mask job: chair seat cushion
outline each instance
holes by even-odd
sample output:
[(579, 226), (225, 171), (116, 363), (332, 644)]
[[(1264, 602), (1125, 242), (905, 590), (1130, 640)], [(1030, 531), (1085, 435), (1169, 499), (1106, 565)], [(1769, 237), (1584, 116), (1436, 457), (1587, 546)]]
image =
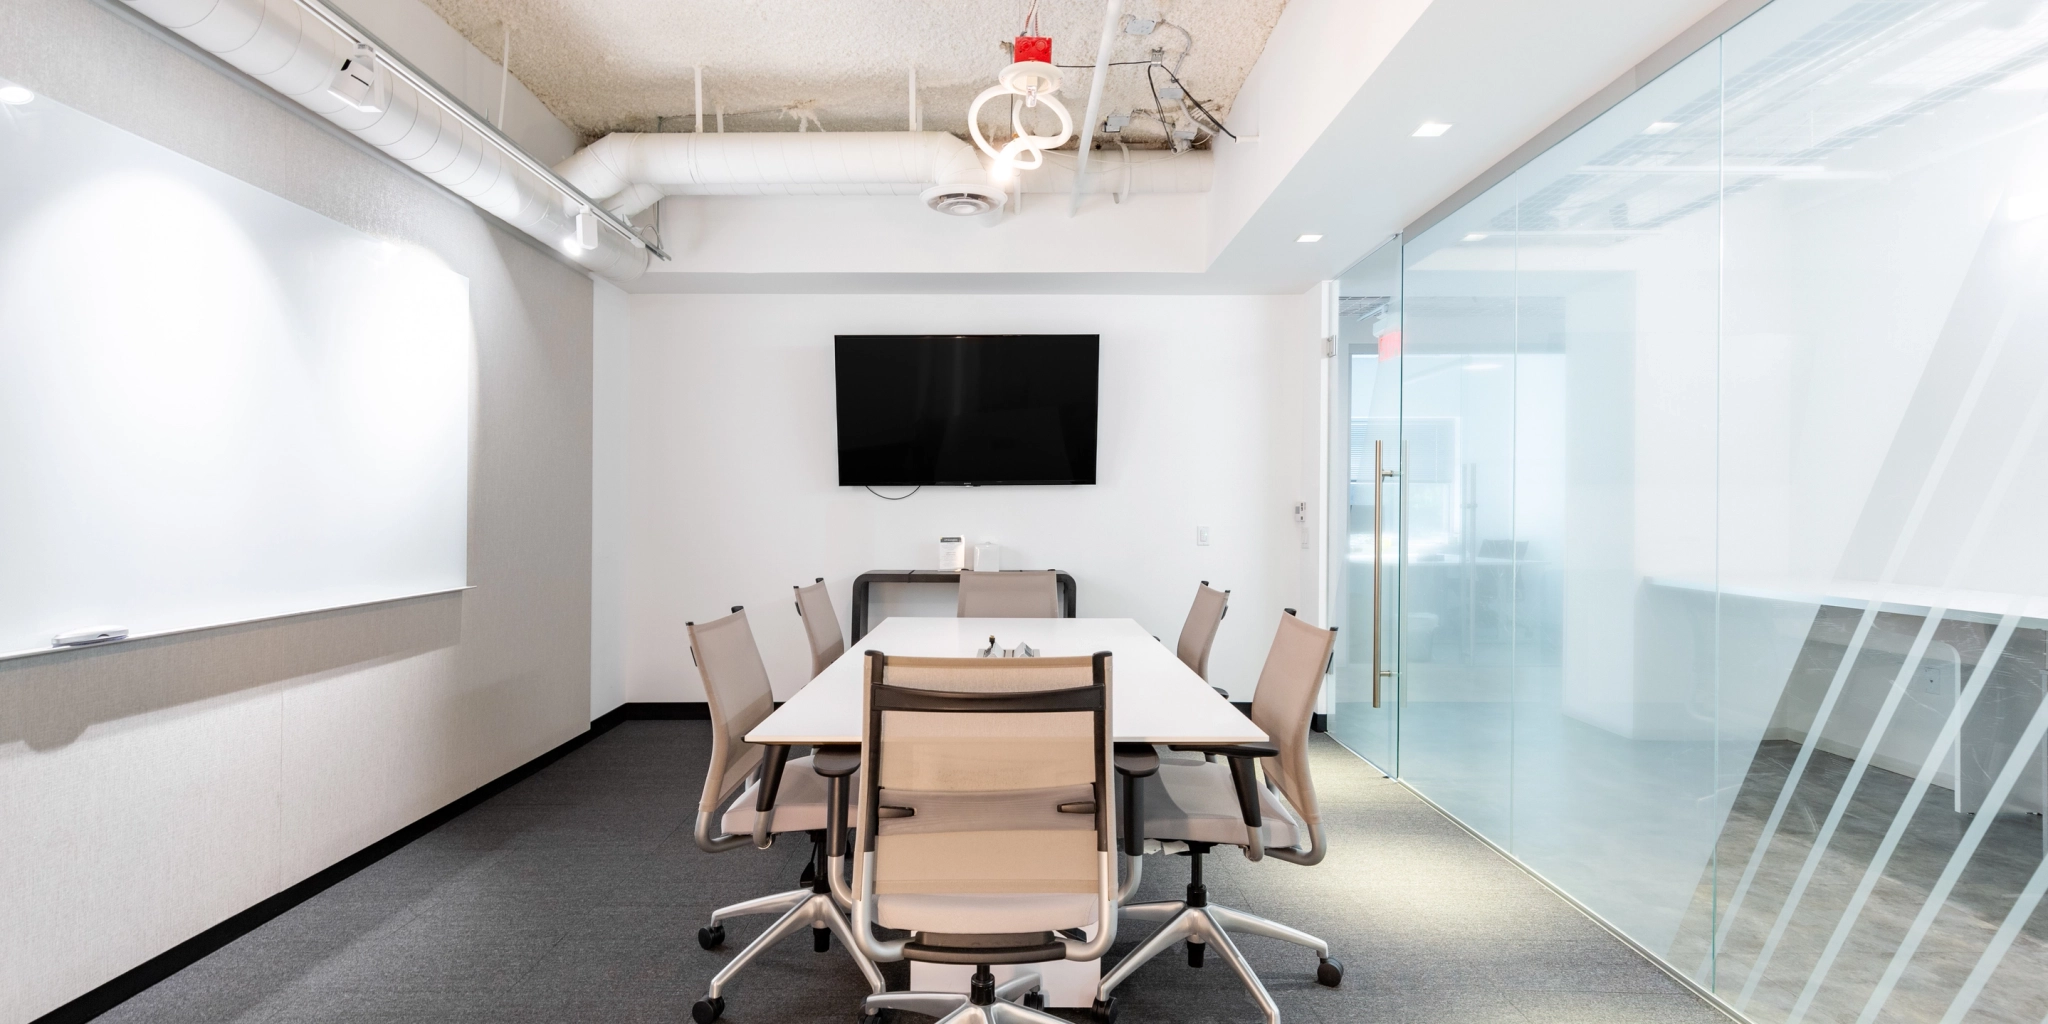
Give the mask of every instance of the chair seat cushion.
[[(829, 780), (815, 773), (810, 755), (788, 760), (778, 789), (772, 823), (773, 833), (785, 833), (825, 829), (827, 822)], [(721, 828), (729, 834), (749, 834), (753, 831), (759, 785), (758, 780), (750, 780), (741, 796), (734, 801), (722, 819)], [(851, 779), (852, 804), (858, 805), (859, 777), (857, 773)]]
[(1096, 922), (1097, 894), (1048, 893), (1044, 894), (996, 894), (950, 895), (914, 894), (876, 896), (876, 922), (884, 927), (920, 932), (959, 934), (1021, 933), (1090, 927)]
[[(1162, 763), (1154, 776), (1144, 779), (1145, 837), (1152, 839), (1208, 842), (1244, 846), (1248, 838), (1227, 759), (1212, 763)], [(1297, 848), (1304, 832), (1298, 816), (1281, 795), (1262, 785), (1256, 787), (1260, 796), (1263, 846), (1271, 848)]]

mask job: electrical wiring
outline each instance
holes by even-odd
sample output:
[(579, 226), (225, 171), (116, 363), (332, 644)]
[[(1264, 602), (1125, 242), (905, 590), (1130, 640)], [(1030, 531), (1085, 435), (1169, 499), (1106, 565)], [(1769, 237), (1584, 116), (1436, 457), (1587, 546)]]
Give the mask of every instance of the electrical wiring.
[(920, 490), (922, 485), (916, 485), (911, 492), (901, 496), (892, 497), (880, 494), (871, 485), (864, 488), (877, 497), (885, 500), (896, 501), (904, 500), (912, 496)]
[(1158, 26), (1170, 28), (1182, 34), (1185, 40), (1184, 48), (1179, 55), (1174, 58), (1174, 67), (1170, 72), (1178, 70), (1192, 50), (1194, 43), (1191, 31), (1182, 26), (1162, 18), (1157, 21)]
[[(1165, 72), (1176, 86), (1180, 87), (1186, 102), (1190, 102), (1217, 129), (1234, 140), (1238, 139), (1224, 124), (1197, 99), (1189, 91), (1172, 70), (1157, 62), (1151, 62), (1151, 66)], [(1156, 85), (1156, 80), (1148, 67), (1147, 75), (1156, 105), (1160, 103)]]

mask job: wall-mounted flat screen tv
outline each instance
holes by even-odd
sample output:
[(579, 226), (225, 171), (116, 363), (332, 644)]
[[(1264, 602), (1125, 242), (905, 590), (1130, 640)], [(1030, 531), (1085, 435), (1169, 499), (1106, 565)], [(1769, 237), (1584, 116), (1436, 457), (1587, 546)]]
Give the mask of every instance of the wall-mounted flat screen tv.
[(835, 339), (839, 480), (842, 486), (1092, 484), (1096, 479), (1099, 335), (840, 335)]

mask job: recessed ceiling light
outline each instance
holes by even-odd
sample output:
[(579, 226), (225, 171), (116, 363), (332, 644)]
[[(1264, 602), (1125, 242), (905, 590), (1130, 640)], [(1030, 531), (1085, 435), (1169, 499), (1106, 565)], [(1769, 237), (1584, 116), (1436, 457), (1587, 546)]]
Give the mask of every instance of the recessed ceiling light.
[(0, 86), (0, 102), (9, 105), (21, 105), (30, 102), (34, 97), (33, 91), (18, 85), (9, 84), (4, 86)]
[(1489, 236), (1485, 233), (1475, 232), (1464, 236), (1462, 240), (1466, 242), (1474, 242), (1486, 239)]
[(1656, 121), (1647, 126), (1644, 130), (1644, 134), (1659, 135), (1673, 131), (1680, 126), (1677, 122), (1661, 121)]
[(1413, 133), (1413, 137), (1439, 137), (1446, 133), (1452, 126), (1451, 124), (1431, 121), (1422, 123)]
[(1320, 241), (1324, 236), (1320, 234), (1302, 234), (1295, 239), (1299, 243), (1312, 243)]

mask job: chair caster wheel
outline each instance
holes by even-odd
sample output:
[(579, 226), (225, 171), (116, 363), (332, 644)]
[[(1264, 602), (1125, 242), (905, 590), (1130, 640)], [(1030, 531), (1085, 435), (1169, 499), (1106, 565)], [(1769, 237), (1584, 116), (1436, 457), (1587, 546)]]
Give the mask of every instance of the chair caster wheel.
[(692, 1017), (696, 1024), (712, 1024), (721, 1017), (726, 1004), (722, 997), (711, 997), (697, 1002), (692, 1007)]
[(1116, 1024), (1119, 1014), (1118, 1000), (1114, 997), (1110, 997), (1106, 1000), (1098, 999), (1093, 1002), (1091, 1009), (1091, 1016), (1095, 1024)]
[(869, 1011), (864, 1009), (857, 1017), (857, 1024), (881, 1024), (883, 1018), (880, 1010)]
[(824, 928), (814, 928), (812, 931), (814, 952), (822, 953), (829, 952), (831, 944), (831, 932)]
[(1046, 1006), (1046, 998), (1043, 990), (1035, 990), (1025, 994), (1021, 1001), (1025, 1007), (1038, 1011), (1044, 1011)]
[(713, 925), (699, 928), (698, 940), (702, 949), (709, 950), (716, 949), (723, 945), (726, 936), (723, 925)]
[(1321, 985), (1334, 988), (1339, 986), (1343, 976), (1344, 968), (1341, 962), (1334, 958), (1322, 958), (1319, 963), (1316, 974), (1316, 980)]
[(1190, 942), (1187, 945), (1187, 957), (1188, 965), (1192, 968), (1200, 968), (1204, 966), (1206, 943)]

